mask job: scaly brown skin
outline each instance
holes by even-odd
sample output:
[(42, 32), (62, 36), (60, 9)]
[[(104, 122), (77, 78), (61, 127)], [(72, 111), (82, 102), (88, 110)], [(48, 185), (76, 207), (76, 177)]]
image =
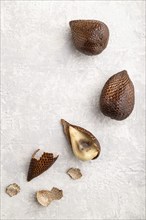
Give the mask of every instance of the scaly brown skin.
[(116, 74), (109, 78), (109, 79), (105, 84), (102, 90), (100, 98), (100, 108), (102, 113), (107, 116), (113, 119), (118, 120), (123, 120), (127, 118), (131, 113), (133, 110), (135, 101), (135, 97), (134, 86), (131, 80), (130, 79), (128, 74), (126, 70), (124, 70)]
[(65, 134), (67, 139), (71, 146), (72, 147), (70, 136), (69, 131), (69, 126), (73, 126), (72, 127), (77, 129), (77, 130), (86, 134), (89, 138), (93, 142), (96, 144), (98, 153), (97, 156), (92, 159), (93, 160), (97, 158), (99, 156), (101, 148), (100, 149), (100, 145), (98, 141), (94, 135), (85, 129), (81, 127), (74, 125), (73, 125), (69, 123), (63, 119), (61, 119), (61, 123), (63, 127), (64, 133)]
[(77, 50), (87, 55), (97, 55), (101, 53), (107, 46), (109, 38), (109, 30), (107, 26), (107, 25), (100, 21), (96, 20), (72, 20), (74, 21), (70, 21), (69, 24), (71, 29), (73, 42)]
[(48, 169), (54, 164), (58, 157), (59, 156), (55, 157), (54, 157), (52, 153), (48, 153), (44, 152), (42, 156), (41, 156), (39, 160), (35, 158), (36, 153), (40, 150), (39, 149), (35, 151), (32, 156), (30, 163), (28, 172), (27, 181), (30, 181), (34, 178), (38, 176), (44, 172)]

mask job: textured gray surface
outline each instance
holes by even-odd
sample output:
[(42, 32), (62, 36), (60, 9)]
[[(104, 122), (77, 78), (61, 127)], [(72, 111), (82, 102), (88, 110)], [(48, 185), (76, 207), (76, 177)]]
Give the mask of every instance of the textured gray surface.
[[(144, 155), (145, 151), (144, 144), (144, 85), (144, 2), (118, 2), (114, 1), (108, 2), (63, 2), (7, 1), (2, 3), (2, 150), (2, 219), (9, 219), (126, 219), (144, 219)], [(99, 110), (98, 100), (101, 90), (106, 80), (113, 74), (124, 69), (127, 70), (135, 86), (136, 100), (134, 111), (128, 119), (119, 122), (103, 116)], [(108, 24), (110, 31), (110, 40), (107, 49), (99, 56), (90, 57), (77, 52), (72, 44), (68, 22), (78, 18), (98, 19)], [(101, 144), (101, 155), (97, 160), (85, 163), (77, 160), (73, 155), (62, 131), (60, 123), (61, 117), (72, 123), (82, 126), (92, 132), (99, 140)], [(38, 147), (45, 151), (59, 153), (59, 158), (53, 166), (47, 172), (30, 182), (26, 182), (26, 176), (31, 155)], [(39, 206), (34, 199), (35, 190), (50, 189), (54, 186), (64, 190), (64, 196), (62, 200), (56, 201), (46, 208)], [(5, 193), (5, 187), (14, 181), (21, 186), (21, 194), (11, 198)], [(83, 177), (75, 182), (65, 173), (72, 166), (82, 169)]]

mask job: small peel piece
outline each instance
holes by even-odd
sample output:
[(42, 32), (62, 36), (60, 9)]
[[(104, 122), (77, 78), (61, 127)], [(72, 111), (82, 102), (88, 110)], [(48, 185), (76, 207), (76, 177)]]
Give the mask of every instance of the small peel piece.
[(63, 196), (63, 191), (58, 189), (59, 188), (53, 187), (51, 191), (52, 195), (51, 195), (53, 200), (60, 200)]
[(72, 150), (74, 154), (79, 160), (86, 161), (93, 160), (97, 158), (100, 154), (100, 144), (96, 137), (90, 132), (87, 130), (83, 128), (69, 123), (63, 119), (61, 119), (61, 125), (62, 123), (64, 133), (67, 139), (71, 146)]
[(81, 173), (80, 169), (76, 168), (70, 168), (67, 172), (67, 173), (71, 178), (75, 180), (81, 178), (82, 177), (82, 173)]
[(6, 193), (11, 197), (15, 196), (16, 195), (20, 192), (20, 187), (15, 183), (11, 184), (10, 185), (6, 187)]
[(38, 191), (36, 194), (37, 201), (43, 206), (45, 206), (45, 207), (49, 205), (52, 201), (51, 192), (47, 190), (40, 190), (42, 191)]
[(36, 196), (38, 203), (40, 203), (42, 206), (47, 207), (52, 201), (56, 200), (60, 200), (63, 196), (63, 191), (58, 189), (58, 188), (53, 187), (51, 191), (47, 190), (43, 190), (36, 192)]
[(38, 176), (44, 172), (52, 166), (56, 160), (57, 160), (58, 156), (54, 157), (53, 153), (48, 153), (44, 152), (42, 156), (38, 159), (35, 158), (36, 155), (39, 150), (39, 149), (35, 151), (32, 156), (30, 163), (28, 172), (27, 181), (31, 181), (34, 178)]

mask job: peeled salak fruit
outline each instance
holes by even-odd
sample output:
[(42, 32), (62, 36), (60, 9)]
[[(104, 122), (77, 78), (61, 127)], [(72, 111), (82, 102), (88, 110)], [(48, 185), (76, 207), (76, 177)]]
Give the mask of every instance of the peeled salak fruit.
[(61, 118), (61, 122), (63, 126), (64, 132), (72, 148), (72, 150), (74, 154), (79, 160), (86, 161), (90, 160), (95, 159), (99, 156), (100, 152), (100, 145), (97, 139), (88, 131), (83, 128), (71, 124), (62, 119)]
[(71, 30), (73, 42), (76, 48), (76, 49), (85, 54), (90, 55), (96, 55), (101, 53), (106, 47), (108, 43), (109, 37), (109, 30), (107, 26), (107, 25), (100, 21), (96, 20), (72, 20), (74, 21), (70, 21), (69, 23)]
[(126, 70), (124, 70), (116, 74), (109, 78), (107, 82), (105, 84), (102, 90), (100, 98), (100, 108), (102, 113), (107, 116), (113, 119), (118, 120), (123, 120), (127, 118), (131, 113), (133, 110), (135, 101), (135, 97), (134, 86)]

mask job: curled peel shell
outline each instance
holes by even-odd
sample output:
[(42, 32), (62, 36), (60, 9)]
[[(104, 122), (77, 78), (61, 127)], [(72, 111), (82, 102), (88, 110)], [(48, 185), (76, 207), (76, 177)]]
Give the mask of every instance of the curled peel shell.
[(100, 153), (100, 145), (98, 141), (93, 134), (81, 127), (70, 124), (64, 120), (62, 119), (61, 118), (61, 122), (63, 126), (64, 132), (72, 148), (72, 150), (74, 154), (79, 160), (86, 161), (94, 159), (98, 157)]
[(7, 185), (6, 192), (10, 197), (17, 195), (20, 191), (20, 187), (15, 183), (12, 183), (14, 184), (10, 184), (8, 187)]
[(39, 191), (36, 193), (36, 197), (38, 202), (39, 203), (43, 206), (47, 206), (54, 200), (60, 200), (63, 196), (63, 191), (58, 189), (58, 188), (53, 187), (51, 191), (47, 190), (43, 190)]
[(109, 30), (107, 26), (107, 25), (100, 21), (96, 20), (74, 20), (69, 22), (72, 34), (72, 36), (73, 42), (76, 48), (81, 52), (88, 55), (96, 55), (101, 53), (106, 47), (108, 43), (109, 37)]
[(134, 87), (133, 83), (132, 83), (126, 70), (125, 70), (116, 74), (109, 78), (109, 79), (104, 86), (101, 93), (100, 100), (100, 107), (103, 114), (114, 119), (119, 120), (123, 120), (127, 118), (131, 113), (134, 107), (135, 100)]
[(40, 150), (38, 148), (37, 152), (36, 150), (32, 156), (30, 163), (28, 172), (27, 181), (29, 181), (38, 176), (44, 172), (52, 166), (57, 159), (58, 157), (59, 156), (55, 157), (54, 156), (52, 153), (48, 153), (44, 152), (42, 156), (41, 155), (40, 159), (36, 159), (35, 157), (36, 153)]

